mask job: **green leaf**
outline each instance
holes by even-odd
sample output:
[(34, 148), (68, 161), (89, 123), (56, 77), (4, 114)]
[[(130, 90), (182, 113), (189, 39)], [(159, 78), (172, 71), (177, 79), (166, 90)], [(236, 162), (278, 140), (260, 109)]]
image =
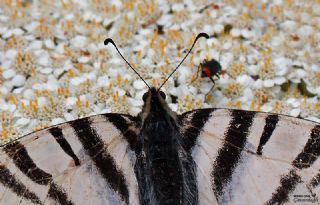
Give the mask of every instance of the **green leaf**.
[(303, 96), (312, 97), (316, 96), (316, 95), (308, 91), (306, 87), (306, 83), (302, 80), (301, 81), (298, 85), (299, 86), (297, 86), (300, 92)]
[(286, 92), (289, 90), (291, 83), (292, 82), (288, 81), (287, 82), (282, 84), (281, 87), (281, 91)]

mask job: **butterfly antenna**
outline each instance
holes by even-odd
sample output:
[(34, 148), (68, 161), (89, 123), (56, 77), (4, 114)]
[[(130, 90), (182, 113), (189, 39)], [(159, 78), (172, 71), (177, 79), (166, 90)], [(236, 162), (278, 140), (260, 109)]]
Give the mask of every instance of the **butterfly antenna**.
[(205, 33), (199, 33), (195, 39), (191, 47), (186, 55), (178, 65), (173, 71), (166, 79), (158, 89), (158, 92), (161, 88), (168, 80), (176, 71), (188, 56), (192, 50), (195, 44), (199, 38), (203, 37), (207, 39), (209, 38), (209, 35)]
[(127, 64), (139, 77), (146, 85), (150, 90), (150, 87), (142, 77), (131, 65), (123, 56), (120, 52), (113, 40), (111, 38), (107, 38), (104, 42), (104, 45), (108, 45), (108, 43), (111, 43), (115, 48), (119, 54), (122, 58)]

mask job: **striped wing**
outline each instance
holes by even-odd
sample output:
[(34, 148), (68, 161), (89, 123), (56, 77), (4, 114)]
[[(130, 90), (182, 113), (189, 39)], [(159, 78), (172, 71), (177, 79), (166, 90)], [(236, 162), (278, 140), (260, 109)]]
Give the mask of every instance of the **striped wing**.
[(92, 205), (103, 204), (138, 204), (138, 187), (134, 172), (135, 157), (132, 148), (136, 139), (136, 135), (134, 131), (136, 126), (136, 119), (128, 115), (112, 114), (106, 114), (81, 119), (65, 123), (40, 131), (30, 134), (18, 140), (5, 145), (0, 148), (0, 204), (61, 204), (65, 205), (80, 204)]
[(197, 165), (197, 178), (199, 194), (199, 204), (275, 204), (303, 202), (319, 203), (320, 193), (320, 124), (305, 120), (281, 115), (247, 111), (220, 109), (201, 109), (188, 112), (180, 116), (182, 123), (182, 131), (184, 138), (184, 144), (189, 147), (193, 158)]

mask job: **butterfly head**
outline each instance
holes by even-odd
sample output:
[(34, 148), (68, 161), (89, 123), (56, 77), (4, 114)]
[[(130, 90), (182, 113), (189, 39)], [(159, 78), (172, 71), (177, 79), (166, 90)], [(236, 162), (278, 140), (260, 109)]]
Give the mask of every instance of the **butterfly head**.
[(152, 100), (156, 100), (158, 98), (162, 98), (164, 101), (166, 98), (166, 96), (164, 92), (160, 90), (159, 92), (155, 87), (151, 87), (146, 93), (144, 93), (143, 97), (143, 101), (146, 102), (149, 97), (151, 101)]
[(171, 110), (165, 100), (166, 96), (164, 92), (155, 88), (156, 87), (151, 87), (143, 96), (144, 105), (141, 113), (140, 114), (140, 118), (141, 116), (143, 122), (146, 119), (154, 116), (158, 118), (162, 116), (162, 117), (167, 118), (172, 118), (176, 119), (176, 113)]

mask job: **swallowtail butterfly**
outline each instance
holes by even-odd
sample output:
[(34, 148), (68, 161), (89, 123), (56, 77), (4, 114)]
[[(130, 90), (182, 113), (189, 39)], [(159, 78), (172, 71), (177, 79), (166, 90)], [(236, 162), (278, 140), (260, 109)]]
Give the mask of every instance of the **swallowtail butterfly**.
[[(259, 112), (227, 109), (198, 109), (179, 115), (172, 111), (165, 102), (165, 94), (159, 89), (151, 87), (143, 97), (144, 103), (141, 113), (136, 117), (124, 114), (110, 113), (93, 116), (64, 123), (35, 132), (2, 146), (0, 150), (0, 204), (61, 204), (65, 205), (90, 204), (146, 204), (190, 205), (199, 204), (207, 205), (218, 204), (279, 204), (305, 201), (319, 203), (318, 198), (320, 194), (320, 124), (310, 121), (282, 115)], [(208, 36), (199, 33), (187, 56), (198, 38)], [(115, 43), (109, 38), (106, 43)]]

